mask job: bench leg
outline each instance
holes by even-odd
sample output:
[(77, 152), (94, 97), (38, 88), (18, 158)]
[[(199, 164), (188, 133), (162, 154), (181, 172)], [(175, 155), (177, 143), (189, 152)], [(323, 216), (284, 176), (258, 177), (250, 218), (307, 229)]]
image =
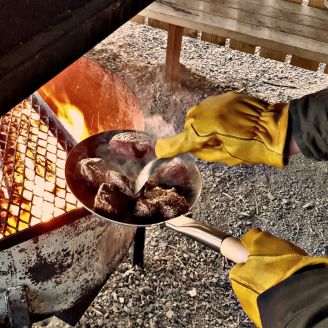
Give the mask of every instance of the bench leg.
[(169, 84), (169, 88), (172, 90), (179, 84), (180, 80), (180, 56), (182, 40), (183, 31), (183, 27), (178, 26), (169, 24), (168, 31), (167, 51), (166, 58), (166, 69), (165, 76)]

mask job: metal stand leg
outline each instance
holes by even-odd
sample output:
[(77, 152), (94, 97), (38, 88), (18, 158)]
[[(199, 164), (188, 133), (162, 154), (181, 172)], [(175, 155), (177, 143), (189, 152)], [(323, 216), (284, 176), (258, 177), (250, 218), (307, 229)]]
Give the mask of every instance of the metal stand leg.
[(138, 227), (136, 231), (136, 233), (134, 239), (132, 254), (132, 262), (133, 266), (138, 266), (142, 268), (143, 268), (144, 264), (144, 255), (145, 235), (145, 228), (143, 227)]
[(26, 328), (31, 327), (31, 322), (29, 316), (28, 300), (25, 288), (21, 286), (16, 287), (8, 288), (6, 293), (7, 303), (7, 307), (9, 322), (10, 327), (15, 328)]

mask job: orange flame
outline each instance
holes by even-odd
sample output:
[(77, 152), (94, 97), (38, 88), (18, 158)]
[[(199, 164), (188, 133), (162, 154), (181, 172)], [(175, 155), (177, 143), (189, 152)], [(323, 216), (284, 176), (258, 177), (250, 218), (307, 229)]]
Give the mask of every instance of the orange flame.
[(57, 118), (58, 118), (65, 128), (74, 138), (78, 143), (89, 136), (90, 136), (89, 130), (85, 122), (84, 115), (82, 111), (75, 105), (74, 105), (65, 91), (64, 92), (61, 88), (57, 88), (51, 84), (48, 86), (46, 85), (39, 89), (41, 96), (45, 98), (46, 102), (49, 102), (50, 107), (51, 107), (55, 110)]
[(70, 103), (68, 98), (65, 94), (64, 98), (67, 100), (65, 102), (61, 102), (53, 96), (52, 99), (53, 102), (57, 108), (58, 111), (57, 116), (59, 120), (63, 125), (68, 132), (73, 136), (76, 141), (81, 141), (89, 136), (90, 134), (87, 127), (85, 123), (84, 116), (82, 112), (79, 108), (74, 105)]

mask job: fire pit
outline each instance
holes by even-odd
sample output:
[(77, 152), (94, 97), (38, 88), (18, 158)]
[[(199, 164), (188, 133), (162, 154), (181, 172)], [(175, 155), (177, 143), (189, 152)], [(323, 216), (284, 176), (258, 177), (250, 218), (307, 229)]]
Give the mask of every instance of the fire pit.
[(4, 321), (10, 321), (11, 326), (21, 326), (54, 314), (70, 324), (75, 324), (128, 250), (135, 235), (135, 229), (112, 224), (96, 217), (83, 209), (71, 193), (66, 184), (64, 173), (65, 160), (68, 153), (76, 143), (91, 134), (111, 129), (144, 129), (143, 116), (137, 99), (125, 83), (113, 73), (87, 58), (81, 58), (34, 94), (16, 106), (0, 119), (0, 163), (1, 167), (0, 186), (0, 249), (2, 250), (0, 280), (0, 318)]

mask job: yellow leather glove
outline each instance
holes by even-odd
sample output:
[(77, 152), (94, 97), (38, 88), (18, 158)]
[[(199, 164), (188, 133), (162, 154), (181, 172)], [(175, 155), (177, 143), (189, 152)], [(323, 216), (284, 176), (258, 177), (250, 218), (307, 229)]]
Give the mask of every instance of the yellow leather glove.
[(262, 327), (257, 302), (257, 297), (262, 293), (286, 279), (304, 267), (313, 265), (322, 264), (328, 266), (328, 257), (311, 257), (307, 255), (305, 251), (294, 245), (290, 242), (273, 236), (258, 229), (254, 229), (247, 232), (241, 239), (243, 245), (249, 250), (250, 254), (246, 263), (242, 264), (236, 264), (231, 270), (229, 275), (233, 289), (244, 310), (251, 320), (255, 323), (257, 327)]
[(182, 153), (190, 152), (201, 159), (213, 162), (221, 162), (231, 165), (244, 163), (257, 164), (267, 164), (280, 168), (284, 168), (284, 149), (286, 140), (288, 121), (288, 104), (280, 104), (270, 105), (261, 100), (235, 92), (230, 92), (222, 95), (209, 97), (197, 105), (191, 107), (187, 114), (183, 132), (171, 137), (157, 140), (155, 148), (156, 156), (160, 158), (172, 157)]

